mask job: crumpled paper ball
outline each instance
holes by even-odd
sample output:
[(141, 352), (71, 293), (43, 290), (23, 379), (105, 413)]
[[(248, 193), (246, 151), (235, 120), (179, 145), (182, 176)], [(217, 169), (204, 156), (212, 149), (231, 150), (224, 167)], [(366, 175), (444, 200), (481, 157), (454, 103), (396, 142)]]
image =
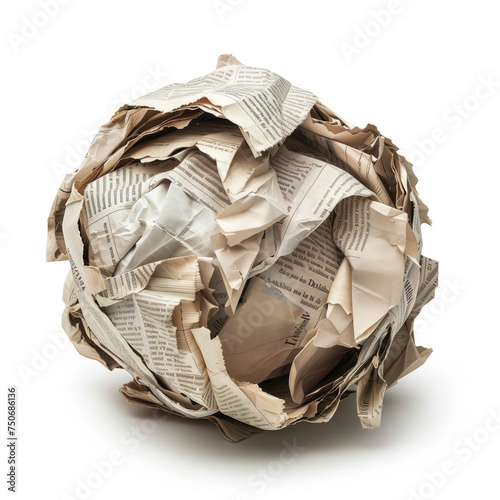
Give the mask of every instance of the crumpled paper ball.
[(120, 390), (129, 401), (193, 419), (211, 419), (228, 441), (239, 441), (260, 430), (277, 430), (299, 421), (324, 422), (330, 420), (342, 398), (356, 391), (359, 418), (365, 428), (379, 427), (385, 390), (424, 362), (432, 350), (416, 346), (412, 326), (422, 307), (433, 298), (438, 276), (437, 262), (422, 256), (421, 223), (428, 222), (427, 209), (418, 196), (415, 175), (394, 144), (371, 124), (362, 129), (349, 125), (315, 97), (268, 70), (246, 66), (228, 55), (220, 57), (216, 71), (184, 84), (171, 84), (122, 107), (98, 132), (79, 170), (65, 177), (49, 214), (47, 260), (68, 260), (71, 268), (64, 287), (63, 327), (80, 354), (99, 361), (109, 369), (124, 368), (134, 379)]

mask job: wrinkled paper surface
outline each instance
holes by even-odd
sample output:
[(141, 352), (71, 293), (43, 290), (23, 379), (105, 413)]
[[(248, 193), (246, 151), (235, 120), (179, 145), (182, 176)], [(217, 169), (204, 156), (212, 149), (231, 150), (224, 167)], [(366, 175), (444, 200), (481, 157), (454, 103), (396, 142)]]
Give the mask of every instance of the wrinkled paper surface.
[(79, 352), (111, 368), (122, 367), (135, 378), (121, 389), (124, 396), (133, 403), (157, 407), (174, 414), (213, 421), (227, 440), (238, 441), (260, 430), (276, 430), (299, 421), (322, 422), (330, 420), (343, 396), (356, 391), (359, 417), (364, 428), (379, 427), (385, 390), (426, 361), (432, 350), (416, 346), (413, 331), (415, 316), (433, 298), (438, 276), (437, 262), (422, 256), (421, 223), (428, 222), (427, 209), (418, 196), (412, 166), (397, 153), (397, 148), (372, 125), (360, 129), (347, 124), (314, 96), (268, 70), (244, 66), (232, 56), (220, 56), (216, 71), (190, 82), (164, 87), (122, 107), (98, 132), (80, 169), (65, 178), (55, 198), (48, 222), (47, 260), (69, 260), (71, 270), (64, 288), (63, 326)]

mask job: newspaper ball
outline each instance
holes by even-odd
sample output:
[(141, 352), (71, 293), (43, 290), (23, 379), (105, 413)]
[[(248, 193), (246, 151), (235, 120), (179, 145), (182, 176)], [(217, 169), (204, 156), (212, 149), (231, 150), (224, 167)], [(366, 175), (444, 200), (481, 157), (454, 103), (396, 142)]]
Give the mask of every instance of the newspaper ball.
[(125, 368), (134, 378), (120, 390), (128, 400), (194, 419), (211, 419), (227, 440), (238, 441), (259, 430), (277, 430), (299, 421), (328, 422), (343, 397), (356, 391), (359, 417), (364, 427), (379, 427), (384, 391), (425, 361), (432, 351), (414, 344), (413, 320), (434, 294), (438, 276), (437, 262), (422, 256), (421, 222), (429, 222), (426, 207), (419, 198), (411, 165), (398, 153), (395, 145), (371, 124), (362, 129), (349, 125), (314, 96), (268, 70), (245, 66), (231, 56), (221, 56), (216, 71), (187, 83), (167, 86), (123, 106), (98, 132), (79, 171), (65, 177), (49, 215), (48, 260), (69, 260), (70, 271), (64, 290), (63, 326), (78, 351), (110, 368)]

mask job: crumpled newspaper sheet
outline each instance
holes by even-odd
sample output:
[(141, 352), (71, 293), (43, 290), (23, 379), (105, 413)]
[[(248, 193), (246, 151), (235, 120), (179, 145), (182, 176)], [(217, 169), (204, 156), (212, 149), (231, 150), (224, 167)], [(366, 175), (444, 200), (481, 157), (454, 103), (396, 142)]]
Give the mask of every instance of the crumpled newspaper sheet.
[(428, 222), (427, 208), (419, 198), (411, 165), (398, 153), (395, 145), (371, 125), (362, 129), (349, 125), (310, 93), (267, 70), (243, 65), (232, 56), (220, 56), (216, 71), (187, 83), (169, 85), (123, 106), (97, 134), (79, 171), (65, 177), (54, 201), (48, 223), (47, 261), (69, 260), (71, 270), (64, 287), (63, 325), (78, 352), (111, 368), (122, 367), (135, 377), (120, 390), (130, 402), (157, 407), (181, 416), (213, 420), (225, 438), (235, 442), (261, 430), (275, 430), (300, 421), (325, 422), (333, 416), (342, 397), (356, 391), (359, 417), (364, 428), (379, 427), (385, 390), (426, 361), (432, 350), (416, 346), (412, 326), (422, 307), (433, 298), (438, 276), (437, 262), (422, 256), (421, 222)]

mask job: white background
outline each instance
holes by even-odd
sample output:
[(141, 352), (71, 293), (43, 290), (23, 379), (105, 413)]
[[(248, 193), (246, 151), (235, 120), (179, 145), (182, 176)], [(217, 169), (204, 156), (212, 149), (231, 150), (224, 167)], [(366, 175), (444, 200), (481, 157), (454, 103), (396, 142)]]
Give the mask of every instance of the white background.
[[(498, 228), (500, 73), (499, 3), (494, 0), (309, 1), (233, 0), (212, 1), (66, 0), (48, 17), (41, 8), (43, 0), (1, 1), (2, 184), (0, 222), (2, 361), (2, 411), (5, 416), (7, 385), (17, 385), (19, 394), (19, 466), (17, 499), (150, 498), (263, 499), (291, 496), (388, 500), (497, 498), (500, 428), (489, 416), (500, 411), (498, 358), (500, 349), (498, 321)], [(268, 68), (315, 94), (348, 121), (359, 126), (373, 122), (415, 162), (421, 196), (429, 206), (434, 226), (424, 228), (424, 254), (441, 261), (441, 283), (434, 306), (428, 306), (417, 327), (417, 342), (435, 350), (427, 363), (387, 393), (381, 429), (363, 432), (358, 421), (354, 399), (344, 400), (330, 424), (300, 424), (282, 431), (262, 433), (238, 444), (226, 443), (212, 424), (173, 418), (152, 423), (152, 411), (128, 404), (117, 390), (132, 378), (124, 371), (109, 372), (96, 362), (80, 357), (72, 346), (60, 340), (61, 293), (68, 263), (45, 263), (46, 219), (63, 171), (77, 168), (93, 130), (109, 118), (122, 102), (169, 83), (184, 82), (213, 70), (220, 53), (232, 53), (246, 64)], [(106, 478), (96, 476), (94, 464), (118, 452), (122, 458)], [(304, 449), (284, 466), (279, 460), (285, 442), (294, 443)], [(133, 429), (142, 425), (141, 441), (131, 441)], [(77, 490), (77, 485), (89, 480), (93, 488)], [(3, 445), (0, 459), (6, 464), (7, 448)], [(2, 473), (2, 497), (8, 486)], [(373, 14), (391, 8), (393, 14)], [(450, 474), (442, 476), (443, 465)]]

